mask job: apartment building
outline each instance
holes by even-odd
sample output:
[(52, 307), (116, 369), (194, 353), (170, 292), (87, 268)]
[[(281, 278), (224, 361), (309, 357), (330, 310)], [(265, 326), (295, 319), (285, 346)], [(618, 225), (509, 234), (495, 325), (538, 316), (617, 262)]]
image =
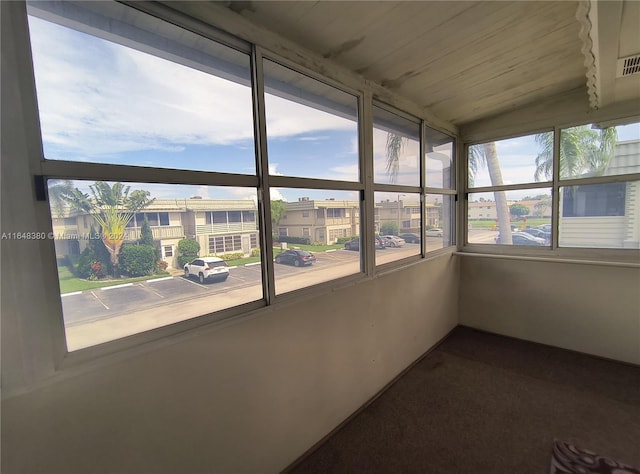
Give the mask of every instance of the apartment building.
[(333, 199), (319, 200), (311, 200), (306, 197), (302, 197), (296, 202), (287, 202), (285, 210), (277, 224), (277, 235), (283, 237), (292, 237), (307, 238), (311, 242), (318, 242), (326, 245), (336, 243), (338, 238), (355, 236), (360, 234), (360, 203), (356, 201), (342, 201)]
[[(134, 214), (126, 225), (124, 238), (124, 242), (134, 242), (140, 239), (141, 227), (145, 219), (151, 228), (154, 240), (158, 242), (161, 250), (161, 258), (168, 263), (169, 267), (178, 268), (177, 245), (181, 239), (188, 238), (196, 240), (200, 246), (200, 256), (219, 255), (239, 252), (248, 255), (258, 247), (257, 205), (251, 200), (222, 200), (193, 197), (182, 199), (155, 199), (140, 212)], [(87, 246), (90, 239), (100, 237), (91, 233), (92, 228), (96, 233), (100, 227), (91, 215), (67, 207), (60, 216), (53, 211), (52, 221), (56, 255), (60, 257), (67, 255), (78, 255)]]

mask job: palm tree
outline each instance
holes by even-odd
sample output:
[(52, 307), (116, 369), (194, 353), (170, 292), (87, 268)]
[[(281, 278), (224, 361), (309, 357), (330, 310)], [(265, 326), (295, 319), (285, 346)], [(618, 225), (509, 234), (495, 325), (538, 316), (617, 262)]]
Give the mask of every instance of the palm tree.
[(399, 162), (400, 156), (408, 140), (407, 138), (392, 132), (387, 133), (386, 152), (386, 170), (391, 184), (395, 184), (399, 171)]
[(149, 199), (150, 192), (141, 190), (130, 191), (130, 186), (126, 186), (121, 183), (114, 183), (112, 187), (106, 182), (99, 181), (90, 186), (91, 196), (75, 188), (63, 196), (74, 210), (91, 214), (101, 228), (101, 238), (103, 243), (110, 255), (115, 275), (117, 272), (118, 258), (120, 250), (124, 241), (126, 227), (136, 212), (149, 205), (155, 199)]
[[(503, 180), (495, 141), (483, 144), (469, 147), (469, 184), (473, 186), (473, 179), (479, 167), (483, 165), (487, 166), (492, 186), (500, 186), (504, 184)], [(508, 205), (505, 191), (494, 191), (494, 197), (496, 204), (496, 209), (499, 231), (499, 243), (510, 245), (513, 243), (510, 223), (510, 211)]]
[[(581, 177), (585, 175), (596, 176), (602, 175), (614, 154), (617, 137), (616, 127), (605, 128), (597, 131), (586, 125), (562, 130), (560, 136), (560, 178), (567, 178)], [(536, 158), (536, 169), (534, 177), (536, 181), (551, 180), (553, 175), (553, 133), (543, 133), (536, 135), (535, 140), (543, 148)]]
[(49, 200), (51, 204), (51, 208), (55, 215), (60, 217), (63, 215), (66, 205), (66, 197), (70, 196), (73, 192), (74, 187), (72, 180), (49, 180), (48, 192)]

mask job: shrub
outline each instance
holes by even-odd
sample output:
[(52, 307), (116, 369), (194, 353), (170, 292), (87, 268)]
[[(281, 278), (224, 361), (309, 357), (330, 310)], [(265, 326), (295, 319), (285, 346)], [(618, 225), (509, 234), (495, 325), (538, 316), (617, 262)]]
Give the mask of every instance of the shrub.
[(252, 249), (251, 253), (251, 257), (259, 257), (261, 255), (260, 248), (254, 248), (256, 249)]
[(180, 267), (184, 266), (187, 263), (198, 257), (200, 246), (198, 242), (192, 239), (183, 239), (178, 242), (178, 263)]
[(167, 269), (169, 265), (168, 262), (164, 261), (160, 261), (157, 263), (157, 267), (160, 272), (165, 272)]
[(91, 266), (96, 260), (95, 254), (90, 247), (86, 247), (79, 256), (75, 269), (76, 276), (80, 278), (88, 278), (91, 276), (92, 272)]
[(216, 255), (216, 257), (220, 258), (225, 261), (240, 259), (244, 257), (244, 253), (240, 252), (236, 252), (234, 253), (229, 253), (220, 255)]
[(339, 237), (336, 239), (336, 243), (339, 244), (343, 244), (348, 241), (353, 240), (351, 239), (359, 237), (357, 236), (351, 236), (349, 237)]
[(304, 244), (309, 245), (310, 243), (310, 239), (306, 237), (301, 237), (283, 236), (279, 236), (278, 239), (279, 242), (284, 242), (298, 244)]
[(119, 260), (119, 268), (130, 276), (141, 276), (150, 275), (154, 270), (156, 261), (155, 256), (155, 247), (148, 245), (126, 245), (121, 248)]
[(380, 230), (380, 234), (383, 235), (398, 235), (398, 227), (396, 223), (394, 222), (385, 222), (381, 225)]

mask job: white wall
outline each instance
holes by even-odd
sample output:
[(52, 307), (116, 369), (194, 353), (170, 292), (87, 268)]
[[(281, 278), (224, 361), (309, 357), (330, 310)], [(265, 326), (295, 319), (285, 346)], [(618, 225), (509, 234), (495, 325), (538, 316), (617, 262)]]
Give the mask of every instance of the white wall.
[(465, 256), (461, 259), (460, 304), (460, 324), (496, 333), (640, 365), (640, 268), (560, 263)]
[[(2, 474), (47, 473), (116, 473), (276, 472), (287, 466), (375, 394), (457, 324), (457, 260), (449, 255), (302, 302), (225, 328), (218, 328), (179, 343), (2, 401)], [(8, 308), (26, 319), (31, 315), (16, 308)]]

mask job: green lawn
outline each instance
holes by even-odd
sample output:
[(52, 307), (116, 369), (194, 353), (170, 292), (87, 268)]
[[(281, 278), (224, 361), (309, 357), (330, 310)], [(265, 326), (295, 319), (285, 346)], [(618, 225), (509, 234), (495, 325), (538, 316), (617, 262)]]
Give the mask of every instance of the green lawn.
[(149, 279), (162, 277), (164, 275), (155, 275), (142, 277), (132, 278), (113, 279), (96, 281), (91, 281), (75, 277), (71, 272), (67, 266), (58, 266), (59, 279), (60, 283), (60, 293), (62, 294), (99, 288), (147, 280)]
[[(320, 245), (292, 244), (288, 244), (288, 249), (298, 248), (306, 250), (312, 253), (317, 252), (322, 252), (327, 250), (344, 248), (343, 244), (324, 245)], [(240, 259), (228, 260), (227, 263), (230, 266), (240, 266), (245, 265), (251, 263), (260, 262), (260, 257), (249, 257)], [(281, 253), (283, 251), (278, 247), (273, 247), (273, 253), (274, 257)]]
[[(522, 221), (512, 221), (510, 224), (519, 228), (525, 228), (526, 226), (533, 227), (544, 224), (550, 224), (551, 222), (550, 218), (527, 218), (526, 222)], [(468, 223), (470, 229), (495, 230), (496, 223), (495, 220), (469, 220)]]

